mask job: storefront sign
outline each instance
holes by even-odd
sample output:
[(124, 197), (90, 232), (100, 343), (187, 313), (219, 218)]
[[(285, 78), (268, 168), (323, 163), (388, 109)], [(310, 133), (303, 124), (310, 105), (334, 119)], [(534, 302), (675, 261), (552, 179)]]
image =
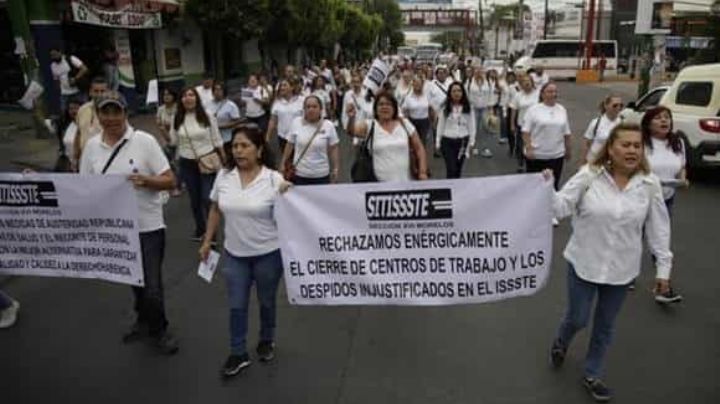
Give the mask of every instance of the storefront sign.
[[(295, 187), (280, 198), (276, 211), (288, 298), (291, 304), (304, 305), (441, 305), (483, 303), (534, 294), (544, 286), (549, 272), (552, 250), (551, 189), (539, 174), (400, 183), (348, 184), (331, 186)], [(517, 190), (522, 190), (522, 197), (518, 197)]]
[(162, 19), (160, 13), (147, 13), (124, 11), (116, 11), (104, 10), (97, 7), (81, 1), (72, 1), (73, 20), (76, 22), (93, 25), (116, 28), (137, 29), (141, 29), (162, 28)]

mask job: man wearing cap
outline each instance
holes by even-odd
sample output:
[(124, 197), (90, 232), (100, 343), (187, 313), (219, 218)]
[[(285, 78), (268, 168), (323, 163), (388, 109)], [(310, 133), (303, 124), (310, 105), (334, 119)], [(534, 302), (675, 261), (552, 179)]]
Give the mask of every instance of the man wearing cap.
[(165, 226), (163, 216), (163, 200), (161, 191), (174, 189), (175, 179), (166, 157), (157, 141), (152, 135), (133, 129), (127, 121), (127, 105), (123, 96), (114, 91), (108, 91), (96, 100), (97, 115), (102, 129), (99, 135), (88, 140), (81, 158), (79, 169), (80, 174), (90, 175), (107, 174), (124, 175), (134, 186), (139, 208), (139, 227), (145, 288), (133, 287), (137, 317), (136, 321), (128, 333), (123, 336), (123, 343), (146, 340), (161, 353), (170, 355), (178, 352), (178, 343), (167, 330), (168, 324), (165, 314), (161, 271), (165, 245)]

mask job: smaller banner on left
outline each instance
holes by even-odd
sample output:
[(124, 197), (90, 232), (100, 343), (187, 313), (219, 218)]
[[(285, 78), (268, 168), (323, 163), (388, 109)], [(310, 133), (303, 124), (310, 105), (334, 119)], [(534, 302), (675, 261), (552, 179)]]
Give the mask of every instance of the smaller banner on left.
[(130, 183), (123, 176), (84, 176), (69, 174), (0, 174), (0, 274), (101, 279), (107, 281), (144, 287), (141, 249), (139, 240), (138, 207), (135, 193)]

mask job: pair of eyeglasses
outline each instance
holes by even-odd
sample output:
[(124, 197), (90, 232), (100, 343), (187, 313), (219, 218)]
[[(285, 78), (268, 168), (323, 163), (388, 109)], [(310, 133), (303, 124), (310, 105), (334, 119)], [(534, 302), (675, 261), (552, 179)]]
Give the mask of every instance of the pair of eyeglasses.
[(622, 103), (618, 103), (610, 105), (614, 108), (621, 108), (625, 105)]

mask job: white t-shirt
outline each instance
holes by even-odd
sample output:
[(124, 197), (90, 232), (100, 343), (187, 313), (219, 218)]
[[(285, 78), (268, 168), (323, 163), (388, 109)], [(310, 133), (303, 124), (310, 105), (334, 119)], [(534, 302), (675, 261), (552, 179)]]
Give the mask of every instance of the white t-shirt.
[(607, 115), (604, 114), (600, 117), (593, 118), (589, 124), (584, 134), (584, 138), (588, 140), (592, 140), (592, 143), (587, 155), (587, 160), (591, 161), (597, 154), (605, 144), (613, 128), (621, 123), (621, 120), (619, 116), (614, 120), (608, 119)]
[(410, 96), (413, 91), (412, 82), (410, 85), (406, 85), (402, 79), (398, 84), (395, 90), (394, 95), (399, 104), (403, 103), (406, 97)]
[(367, 121), (368, 133), (374, 125), (373, 145), (372, 154), (375, 174), (378, 180), (384, 182), (410, 181), (412, 179), (411, 174), (409, 152), (409, 137), (417, 130), (408, 120), (404, 119), (405, 128), (398, 123), (392, 133), (386, 132), (377, 121)]
[[(330, 172), (330, 163), (328, 153), (328, 147), (339, 143), (339, 139), (334, 125), (330, 121), (323, 119), (318, 123), (310, 123), (300, 117), (293, 120), (287, 141), (294, 145), (294, 154), (293, 161), (296, 167), (296, 172), (298, 176), (306, 178), (320, 178), (328, 176)], [(320, 129), (305, 153), (300, 160), (302, 153), (312, 138), (319, 125), (321, 125)]]
[(210, 122), (210, 127), (203, 126), (198, 122), (194, 113), (187, 113), (183, 122), (177, 130), (171, 127), (171, 137), (177, 139), (178, 149), (178, 154), (181, 158), (197, 160), (197, 158), (212, 152), (214, 149), (222, 146), (222, 141), (216, 121), (212, 116), (208, 117)]
[(465, 86), (467, 95), (470, 102), (473, 108), (478, 109), (487, 107), (490, 96), (489, 92), (490, 90), (489, 86), (487, 86), (485, 80), (479, 83), (474, 79), (476, 78), (471, 78)]
[(518, 111), (517, 121), (519, 126), (522, 126), (526, 112), (532, 106), (539, 103), (539, 91), (535, 89), (528, 93), (521, 89), (517, 92), (513, 98), (510, 103), (510, 107)]
[(537, 73), (531, 73), (530, 76), (534, 83), (535, 87), (539, 89), (540, 88), (544, 85), (550, 81), (550, 79), (547, 73), (543, 71), (542, 75), (538, 75)]
[(437, 113), (439, 112), (445, 102), (447, 98), (447, 91), (451, 83), (442, 83), (437, 80), (433, 80), (430, 84), (427, 95), (431, 105)]
[(405, 98), (404, 102), (401, 106), (401, 110), (406, 111), (408, 118), (415, 120), (429, 119), (429, 114), (430, 102), (425, 94), (420, 94), (419, 96), (414, 92)]
[(293, 120), (303, 115), (303, 104), (304, 98), (300, 96), (294, 96), (289, 100), (280, 97), (274, 101), (271, 111), (271, 115), (277, 117), (277, 135), (283, 139), (287, 139), (290, 132)]
[[(667, 141), (653, 138), (651, 136), (652, 148), (645, 146), (645, 153), (653, 173), (659, 177), (661, 181), (677, 179), (681, 171), (686, 166), (685, 149), (684, 142), (680, 141), (682, 146), (680, 152), (676, 154), (669, 146)], [(663, 187), (663, 198), (666, 200), (671, 198), (675, 193), (674, 187)]]
[(241, 97), (245, 104), (245, 113), (247, 117), (252, 118), (259, 118), (265, 114), (265, 110), (260, 102), (263, 98), (263, 93), (261, 92), (262, 88), (258, 86), (254, 88), (248, 87), (243, 88), (241, 93)]
[(564, 142), (565, 136), (570, 135), (570, 127), (566, 110), (562, 105), (556, 103), (553, 107), (548, 106), (543, 103), (539, 103), (529, 108), (525, 115), (521, 130), (530, 134), (531, 143), (534, 150), (534, 155), (536, 159), (542, 159), (547, 160), (560, 158), (565, 155), (565, 147)]
[[(225, 125), (240, 118), (240, 111), (237, 105), (233, 101), (226, 98), (218, 102), (214, 100), (210, 103), (208, 108), (213, 117), (216, 119), (218, 126)], [(225, 129), (219, 129), (223, 142), (227, 142), (231, 141), (232, 133), (233, 128), (227, 128)]]
[[(171, 169), (167, 159), (155, 137), (142, 131), (137, 131), (128, 125), (126, 132), (123, 137), (127, 142), (116, 156), (106, 173), (127, 176), (131, 174), (157, 176)], [(149, 232), (165, 228), (163, 216), (163, 206), (164, 202), (161, 191), (150, 190), (146, 188), (134, 188), (138, 202), (139, 214), (139, 232)], [(79, 167), (79, 173), (83, 175), (95, 175), (102, 174), (103, 169), (115, 148), (120, 146), (122, 139), (112, 147), (102, 141), (102, 134), (89, 139), (83, 151)]]
[(198, 85), (195, 89), (200, 97), (200, 101), (202, 106), (210, 113), (209, 107), (213, 100), (214, 100), (212, 87), (210, 88), (206, 88), (202, 85)]
[(317, 96), (321, 100), (322, 118), (327, 118), (327, 114), (329, 105), (331, 105), (331, 100), (330, 95), (328, 91), (323, 89), (318, 90), (311, 91), (311, 95)]
[(225, 169), (219, 170), (210, 194), (210, 200), (217, 203), (220, 210), (223, 214), (225, 223), (224, 234), (224, 247), (232, 256), (241, 257), (264, 255), (279, 249), (278, 230), (273, 214), (274, 207), (283, 179), (279, 172), (263, 167), (255, 179), (243, 188), (237, 168), (229, 171)]
[(70, 85), (70, 79), (69, 75), (73, 66), (78, 69), (84, 66), (83, 62), (78, 58), (74, 56), (62, 56), (61, 61), (59, 62), (52, 62), (50, 66), (52, 75), (54, 79), (59, 81), (60, 85), (61, 95), (70, 95), (77, 94), (80, 90), (76, 87)]
[(63, 143), (65, 152), (67, 156), (71, 157), (74, 155), (73, 150), (75, 139), (77, 135), (78, 128), (75, 122), (71, 122), (65, 130), (63, 137)]

